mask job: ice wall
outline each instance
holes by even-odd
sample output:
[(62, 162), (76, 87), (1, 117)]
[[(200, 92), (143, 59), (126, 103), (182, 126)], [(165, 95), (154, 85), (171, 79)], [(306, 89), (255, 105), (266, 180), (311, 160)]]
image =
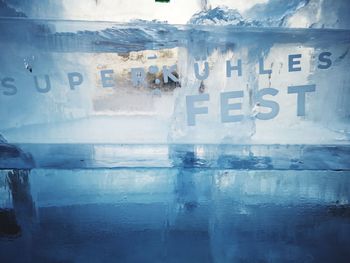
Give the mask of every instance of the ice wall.
[(81, 262), (134, 262), (177, 261), (184, 262), (232, 262), (238, 260), (248, 262), (332, 262), (347, 263), (349, 256), (349, 173), (342, 171), (283, 171), (249, 171), (162, 169), (147, 169), (48, 170), (42, 169), (12, 171), (0, 170), (0, 196), (4, 198), (0, 208), (8, 208), (7, 213), (12, 212), (11, 227), (6, 229), (7, 238), (0, 238), (0, 252), (5, 262), (19, 262), (29, 258), (36, 262), (76, 261)]
[[(14, 96), (2, 96), (0, 132), (12, 142), (61, 142), (188, 143), (347, 143), (349, 135), (349, 113), (345, 103), (349, 97), (348, 78), (345, 68), (349, 66), (347, 31), (288, 30), (263, 29), (267, 27), (320, 27), (347, 28), (347, 20), (342, 18), (346, 3), (336, 3), (332, 9), (325, 11), (329, 6), (328, 1), (291, 1), (286, 5), (279, 1), (241, 1), (194, 1), (188, 7), (192, 15), (178, 14), (185, 3), (180, 1), (169, 4), (148, 3), (142, 12), (130, 12), (135, 8), (124, 2), (96, 1), (86, 2), (79, 17), (73, 15), (82, 4), (78, 1), (44, 2), (22, 1), (1, 1), (1, 11), (4, 16), (23, 16), (41, 18), (113, 20), (107, 11), (105, 18), (98, 10), (106, 10), (117, 5), (125, 7), (112, 14), (121, 21), (129, 21), (135, 18), (165, 20), (171, 23), (191, 23), (185, 27), (156, 22), (135, 21), (128, 25), (108, 23), (21, 20), (15, 21), (2, 19), (1, 29), (3, 37), (1, 48), (7, 51), (0, 56), (2, 80), (13, 76), (19, 93)], [(268, 123), (253, 119), (257, 106), (256, 93), (262, 88), (279, 88), (279, 94), (275, 97), (281, 108), (278, 117)], [(221, 123), (220, 93), (241, 89), (245, 94), (241, 109), (245, 117), (241, 123)], [(317, 84), (317, 94), (308, 96), (307, 117), (296, 117), (296, 98), (286, 94), (287, 85), (299, 85)], [(200, 94), (208, 94), (211, 102), (198, 104), (210, 107), (207, 116), (199, 116), (198, 123), (194, 128), (187, 124), (186, 97)], [(154, 77), (147, 73), (148, 87), (133, 87), (130, 68), (141, 67), (147, 71), (151, 66), (157, 66), (159, 71)], [(177, 65), (179, 84), (155, 84), (156, 78), (163, 78), (159, 70), (164, 65)], [(100, 71), (113, 69), (118, 86), (112, 89), (103, 88)], [(228, 79), (225, 75), (225, 64), (229, 59), (233, 64), (242, 59), (243, 74), (239, 78), (234, 74)], [(301, 54), (302, 73), (288, 73), (288, 54)], [(332, 67), (326, 71), (318, 69), (318, 55), (325, 51), (332, 52)], [(84, 82), (76, 87), (71, 88), (67, 73), (78, 72), (84, 76)], [(209, 76), (202, 81), (195, 77), (194, 67), (197, 62), (202, 75), (205, 65), (208, 61)], [(273, 73), (261, 75), (257, 73), (261, 57)], [(50, 79), (50, 93), (36, 92), (36, 86), (45, 87), (47, 74)], [(182, 21), (162, 18), (171, 9)], [(309, 19), (307, 23), (296, 24), (303, 16)], [(150, 11), (155, 6), (163, 11), (156, 12)], [(3, 92), (9, 92), (9, 88), (3, 88)], [(228, 7), (217, 6), (227, 3)], [(317, 7), (317, 15), (312, 7)], [(330, 22), (336, 17), (338, 21)], [(331, 88), (334, 84), (335, 93)]]

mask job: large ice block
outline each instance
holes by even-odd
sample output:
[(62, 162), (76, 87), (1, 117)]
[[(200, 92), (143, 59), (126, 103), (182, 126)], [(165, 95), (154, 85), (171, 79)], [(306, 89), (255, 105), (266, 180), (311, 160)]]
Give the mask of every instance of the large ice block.
[(350, 228), (350, 112), (349, 61), (350, 37), (349, 1), (319, 0), (79, 0), (0, 0), (0, 262), (286, 262), (349, 263)]
[(74, 170), (36, 169), (32, 170), (0, 171), (0, 195), (5, 197), (0, 208), (7, 208), (7, 214), (13, 215), (9, 222), (13, 225), (5, 231), (11, 240), (0, 238), (0, 252), (5, 262), (23, 262), (26, 258), (31, 262), (56, 262), (61, 261), (88, 262), (234, 262), (331, 262), (348, 263), (350, 238), (349, 234), (349, 172), (314, 171), (233, 171), (218, 169), (129, 169)]
[(0, 18), (1, 43), (0, 70), (1, 78), (0, 133), (11, 143), (220, 143), (347, 144), (349, 140), (349, 109), (347, 102), (350, 96), (348, 68), (350, 35), (348, 30), (315, 29), (291, 29), (193, 25), (173, 25), (156, 22), (143, 22), (127, 23), (38, 20), (18, 18)]

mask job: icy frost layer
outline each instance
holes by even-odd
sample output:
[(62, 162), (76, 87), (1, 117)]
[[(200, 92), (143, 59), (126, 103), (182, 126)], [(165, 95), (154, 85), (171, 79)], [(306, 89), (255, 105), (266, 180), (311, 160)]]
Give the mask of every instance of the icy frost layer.
[(268, 6), (258, 5), (252, 8), (242, 16), (237, 9), (231, 9), (226, 6), (222, 6), (208, 9), (193, 15), (188, 24), (203, 25), (230, 25), (246, 27), (248, 26), (259, 27), (263, 26), (266, 27), (286, 27), (287, 25), (286, 21), (300, 9), (306, 6), (307, 1), (294, 0), (296, 1), (290, 1), (286, 4), (273, 1), (275, 6), (272, 7), (273, 4), (265, 4)]

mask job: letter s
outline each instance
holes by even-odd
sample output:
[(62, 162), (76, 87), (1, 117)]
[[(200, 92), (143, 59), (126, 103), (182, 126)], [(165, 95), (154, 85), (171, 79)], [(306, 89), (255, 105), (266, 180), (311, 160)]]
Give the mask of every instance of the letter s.
[(9, 96), (15, 95), (17, 93), (17, 89), (15, 85), (8, 83), (10, 82), (14, 82), (15, 80), (13, 78), (9, 77), (5, 77), (3, 80), (2, 78), (1, 85), (4, 87), (8, 89), (8, 90), (3, 92), (4, 95)]
[(329, 57), (333, 54), (330, 52), (324, 52), (320, 53), (318, 57), (319, 61), (324, 63), (326, 64), (318, 64), (318, 68), (321, 69), (328, 69), (332, 64), (332, 62), (330, 58)]

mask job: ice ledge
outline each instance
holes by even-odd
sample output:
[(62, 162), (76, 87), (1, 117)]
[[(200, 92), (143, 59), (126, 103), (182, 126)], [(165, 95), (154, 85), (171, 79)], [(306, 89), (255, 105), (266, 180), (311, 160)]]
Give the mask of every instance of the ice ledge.
[(136, 144), (24, 144), (16, 145), (0, 144), (0, 169), (39, 168), (72, 169), (111, 168), (191, 168), (250, 170), (340, 170), (350, 171), (350, 145), (227, 145), (205, 144), (152, 144), (148, 145)]

